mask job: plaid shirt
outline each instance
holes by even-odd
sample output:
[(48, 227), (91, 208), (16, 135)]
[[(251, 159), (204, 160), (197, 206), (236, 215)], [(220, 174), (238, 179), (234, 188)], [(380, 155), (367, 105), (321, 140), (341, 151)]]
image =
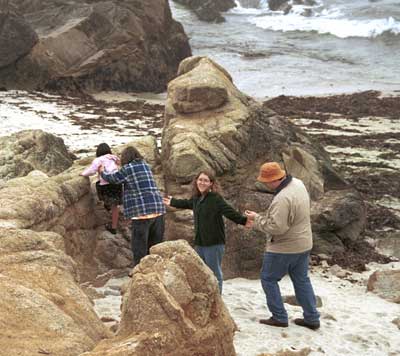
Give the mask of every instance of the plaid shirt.
[(119, 171), (112, 173), (108, 173), (102, 172), (101, 177), (110, 183), (119, 184), (123, 184), (123, 196), (124, 216), (127, 218), (133, 218), (156, 213), (165, 214), (166, 210), (162, 200), (162, 197), (157, 187), (149, 165), (143, 160), (136, 161), (133, 161), (123, 166)]

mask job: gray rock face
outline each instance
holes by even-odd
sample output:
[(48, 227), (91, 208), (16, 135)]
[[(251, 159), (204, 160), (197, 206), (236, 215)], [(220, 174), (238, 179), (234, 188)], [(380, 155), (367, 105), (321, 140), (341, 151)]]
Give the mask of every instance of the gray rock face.
[[(177, 67), (180, 61), (191, 53), (187, 38), (181, 25), (172, 19), (168, 2), (162, 0), (132, 1), (91, 1), (63, 0), (55, 2), (48, 0), (36, 0), (28, 2), (20, 0), (10, 0), (10, 2), (38, 34), (39, 40), (28, 54), (4, 67), (0, 71), (0, 85), (9, 88), (67, 90), (77, 89), (94, 90), (112, 89), (117, 90), (150, 91), (161, 91), (166, 88), (166, 83), (175, 76)], [(18, 32), (16, 23), (11, 23), (10, 31)]]
[(208, 22), (217, 22), (217, 23), (225, 21), (224, 17), (220, 14), (236, 6), (235, 2), (232, 0), (173, 0), (176, 2), (184, 5), (193, 10), (194, 12), (200, 20)]
[(36, 33), (23, 17), (9, 12), (5, 9), (0, 9), (0, 68), (9, 65), (28, 53), (38, 40), (38, 37)]
[(314, 252), (319, 253), (330, 254), (336, 251), (342, 251), (346, 242), (350, 241), (354, 241), (360, 238), (361, 234), (364, 229), (366, 221), (366, 208), (360, 194), (353, 190), (332, 190), (324, 194), (323, 198), (315, 202), (312, 207), (312, 216), (314, 240)]
[(40, 130), (25, 130), (12, 135), (0, 138), (0, 179), (7, 180), (12, 178), (24, 176), (34, 170), (39, 170), (51, 176), (59, 173), (67, 169), (72, 165), (74, 157), (67, 149), (62, 139), (58, 137)]

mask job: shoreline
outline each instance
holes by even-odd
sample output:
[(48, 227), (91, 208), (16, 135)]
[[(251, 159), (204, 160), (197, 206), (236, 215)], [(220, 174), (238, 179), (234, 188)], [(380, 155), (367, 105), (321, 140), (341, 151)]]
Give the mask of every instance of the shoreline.
[[(309, 97), (321, 98), (337, 96), (350, 96), (356, 94), (361, 94), (367, 92), (375, 91), (380, 93), (378, 98), (395, 97), (400, 97), (400, 85), (398, 89), (389, 90), (389, 89), (384, 90), (374, 89), (363, 89), (353, 90), (345, 88), (342, 88), (336, 91), (332, 91), (328, 92), (324, 91), (309, 93), (305, 92), (301, 93), (277, 93), (273, 95), (261, 97), (256, 97), (245, 94), (251, 97), (255, 100), (261, 103), (278, 97), (282, 97), (311, 98)], [(95, 101), (104, 101), (107, 103), (119, 103), (125, 101), (144, 101), (149, 104), (164, 105), (167, 98), (167, 92), (158, 93), (144, 92), (131, 92), (109, 91), (103, 91), (96, 93), (88, 93)]]

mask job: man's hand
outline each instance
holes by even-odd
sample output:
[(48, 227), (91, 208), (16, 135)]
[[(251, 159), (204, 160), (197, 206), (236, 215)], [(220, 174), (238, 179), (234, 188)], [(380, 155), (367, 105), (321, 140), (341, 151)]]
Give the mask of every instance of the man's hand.
[(255, 218), (258, 214), (256, 212), (249, 210), (245, 210), (245, 216), (249, 219), (247, 220), (251, 220), (252, 222), (256, 219)]

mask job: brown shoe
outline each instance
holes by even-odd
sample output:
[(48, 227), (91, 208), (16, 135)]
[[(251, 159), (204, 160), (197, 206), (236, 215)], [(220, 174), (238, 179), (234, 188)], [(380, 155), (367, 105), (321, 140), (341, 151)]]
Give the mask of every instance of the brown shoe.
[(288, 323), (282, 322), (276, 320), (272, 317), (268, 318), (270, 319), (260, 319), (259, 322), (266, 325), (278, 327), (288, 327)]
[(316, 330), (320, 328), (320, 324), (319, 322), (311, 324), (304, 321), (304, 319), (298, 318), (294, 320), (295, 324), (301, 326), (308, 328), (312, 330)]

